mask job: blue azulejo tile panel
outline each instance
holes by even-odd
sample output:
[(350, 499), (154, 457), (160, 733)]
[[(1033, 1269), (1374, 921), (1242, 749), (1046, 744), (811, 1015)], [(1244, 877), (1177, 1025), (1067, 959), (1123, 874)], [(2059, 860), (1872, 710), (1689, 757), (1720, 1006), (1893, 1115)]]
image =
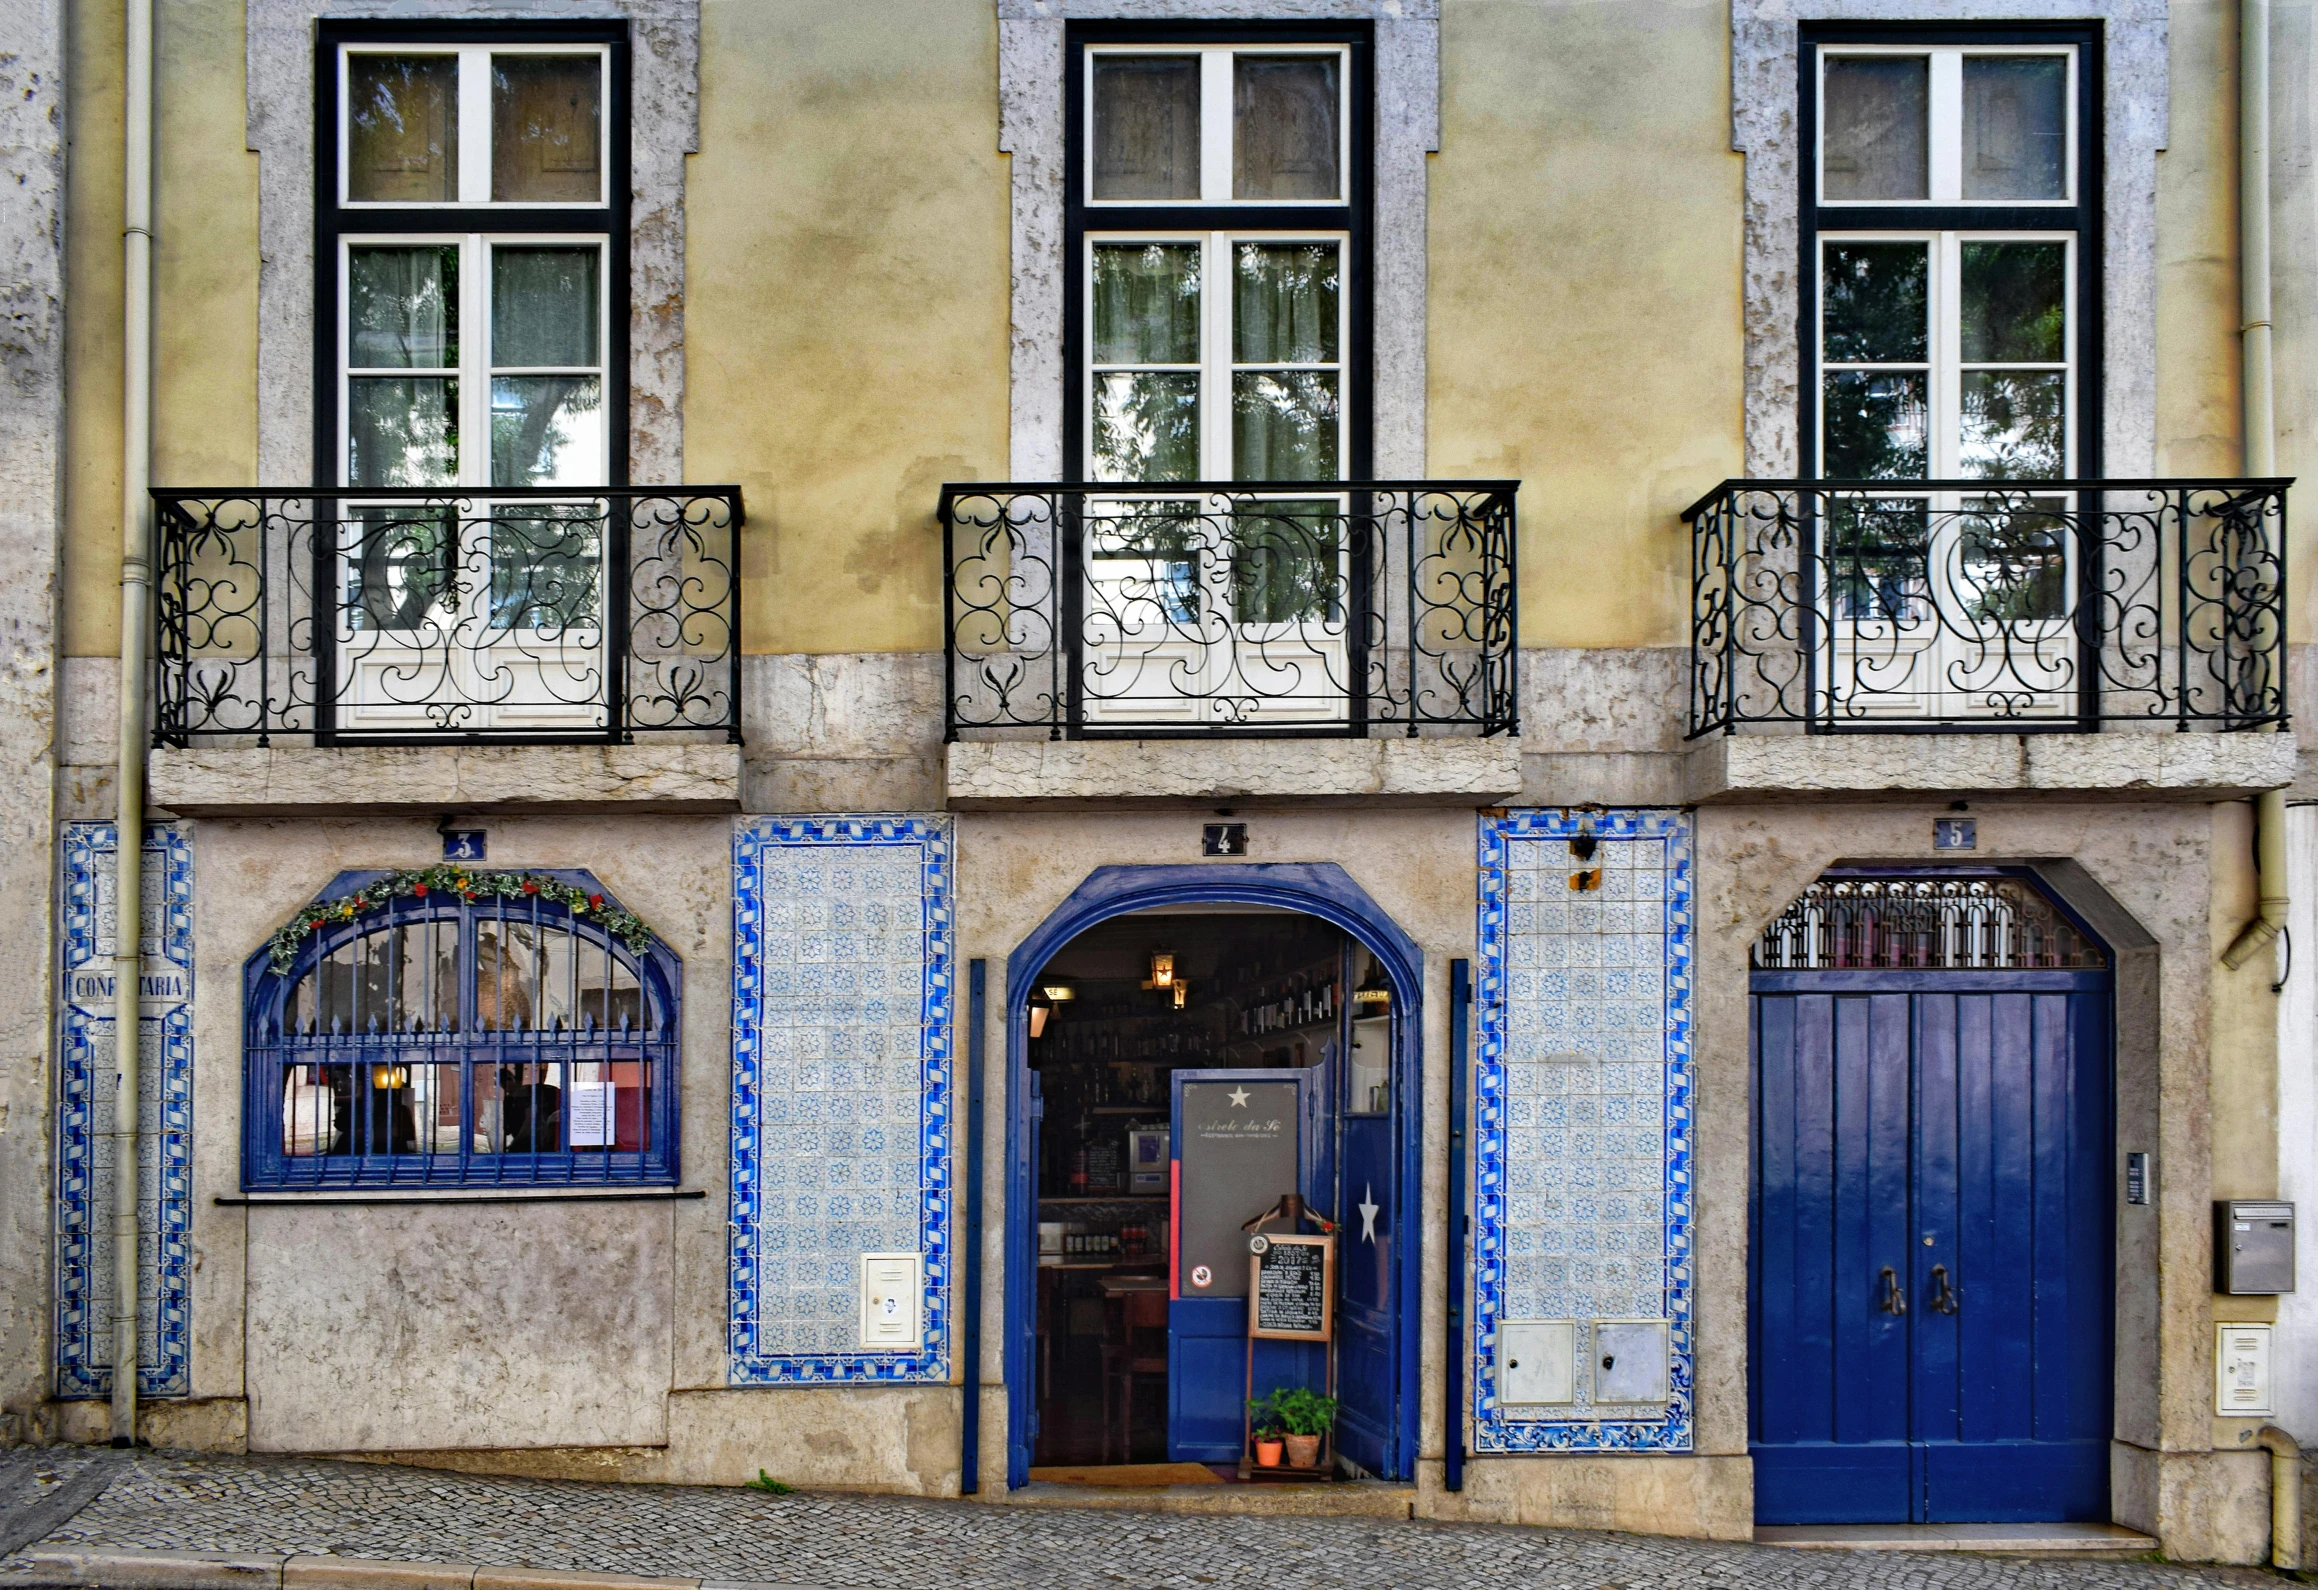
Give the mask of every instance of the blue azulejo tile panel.
[[(1473, 1449), (1491, 1454), (1577, 1450), (1689, 1450), (1692, 1430), (1692, 1095), (1690, 999), (1692, 861), (1689, 818), (1679, 812), (1529, 810), (1482, 818), (1479, 835), (1478, 1039), (1474, 1085)], [(1502, 1349), (1515, 1342), (1565, 1360), (1514, 1379)]]
[[(62, 829), (59, 887), (58, 1181), (55, 1220), (56, 1388), (61, 1398), (108, 1397), (112, 1388), (113, 1245), (115, 1021), (116, 833), (112, 823), (68, 823)], [(143, 1397), (183, 1396), (189, 1393), (190, 1160), (192, 1075), (193, 859), (189, 835), (168, 824), (144, 829), (140, 939), (139, 1191), (141, 1220), (138, 1386)]]
[[(729, 1378), (732, 1385), (948, 1380), (953, 979), (951, 829), (945, 817), (766, 817), (740, 825), (734, 851), (735, 969), (730, 1151)], [(916, 1252), (923, 1262), (922, 1347), (913, 1353), (864, 1347), (860, 1329), (861, 1255)]]

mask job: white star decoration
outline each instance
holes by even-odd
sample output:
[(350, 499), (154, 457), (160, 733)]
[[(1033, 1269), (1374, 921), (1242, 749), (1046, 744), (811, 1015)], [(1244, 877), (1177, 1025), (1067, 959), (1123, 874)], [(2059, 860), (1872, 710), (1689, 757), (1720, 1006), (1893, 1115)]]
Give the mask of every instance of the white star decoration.
[(1375, 1218), (1380, 1211), (1380, 1206), (1374, 1203), (1372, 1185), (1364, 1183), (1363, 1201), (1357, 1207), (1362, 1219), (1361, 1240), (1373, 1245), (1376, 1239), (1374, 1230)]
[(1227, 1096), (1234, 1108), (1245, 1108), (1250, 1096), (1244, 1087), (1236, 1087)]

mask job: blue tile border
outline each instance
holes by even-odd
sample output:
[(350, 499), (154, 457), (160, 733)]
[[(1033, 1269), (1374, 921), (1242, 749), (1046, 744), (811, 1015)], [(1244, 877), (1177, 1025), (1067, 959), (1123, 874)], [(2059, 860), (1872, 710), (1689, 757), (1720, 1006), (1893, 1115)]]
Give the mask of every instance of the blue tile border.
[[(1481, 819), (1478, 840), (1479, 910), (1472, 1262), (1471, 1394), (1472, 1446), (1476, 1453), (1691, 1450), (1693, 1428), (1693, 1091), (1690, 1000), (1693, 946), (1691, 821), (1680, 811), (1635, 809), (1586, 812), (1556, 809), (1516, 811)], [(1527, 1172), (1514, 1153), (1508, 1012), (1515, 988), (1513, 968), (1515, 846), (1554, 843), (1554, 867), (1566, 871), (1566, 842), (1589, 827), (1606, 855), (1613, 844), (1660, 847), (1664, 884), (1660, 931), (1664, 948), (1662, 1247), (1661, 1312), (1669, 1333), (1668, 1399), (1654, 1416), (1507, 1418), (1496, 1400), (1495, 1331), (1506, 1311), (1514, 1260), (1508, 1205), (1515, 1175)]]
[[(730, 1155), (728, 1383), (735, 1386), (944, 1382), (950, 1378), (949, 1282), (953, 1077), (954, 978), (952, 828), (947, 817), (818, 816), (746, 819), (735, 830), (733, 1041)], [(817, 1131), (805, 1115), (777, 1124), (768, 1105), (791, 1098), (798, 1081), (774, 1076), (776, 1056), (766, 1028), (767, 992), (779, 986), (818, 987), (811, 976), (791, 986), (781, 981), (799, 970), (842, 980), (846, 969), (767, 964), (768, 921), (781, 904), (767, 890), (767, 861), (782, 851), (914, 852), (920, 892), (916, 959), (907, 972), (917, 986), (917, 1173), (915, 1230), (925, 1272), (923, 1347), (909, 1355), (831, 1348), (840, 1334), (858, 1340), (853, 1317), (816, 1327), (814, 1347), (798, 1351), (768, 1314), (770, 1268), (801, 1264), (817, 1272), (815, 1296), (827, 1301), (854, 1294), (858, 1249), (841, 1240), (850, 1230), (834, 1196), (819, 1200), (820, 1230), (794, 1219), (767, 1219), (767, 1151), (778, 1131), (802, 1143)], [(851, 993), (873, 1021), (884, 1001), (857, 985), (831, 983), (833, 999)], [(834, 1064), (875, 1065), (841, 1054)]]
[[(98, 940), (99, 887), (111, 878), (116, 841), (114, 823), (76, 822), (61, 825), (59, 893), (57, 1171), (55, 1223), (55, 1385), (58, 1398), (109, 1398), (112, 1388), (109, 1260), (100, 1267), (100, 1239), (109, 1239), (112, 1189), (108, 1165), (113, 1088), (110, 1056), (100, 1055), (97, 1041), (113, 1030), (111, 947)], [(191, 838), (175, 825), (153, 824), (143, 831), (148, 876), (160, 879), (161, 923), (159, 954), (180, 979), (153, 999), (158, 1013), (140, 1018), (140, 1039), (151, 1038), (159, 1066), (145, 1066), (146, 1100), (140, 1115), (155, 1155), (157, 1203), (147, 1218), (141, 1289), (139, 1395), (176, 1398), (189, 1394), (190, 1183), (194, 871)]]

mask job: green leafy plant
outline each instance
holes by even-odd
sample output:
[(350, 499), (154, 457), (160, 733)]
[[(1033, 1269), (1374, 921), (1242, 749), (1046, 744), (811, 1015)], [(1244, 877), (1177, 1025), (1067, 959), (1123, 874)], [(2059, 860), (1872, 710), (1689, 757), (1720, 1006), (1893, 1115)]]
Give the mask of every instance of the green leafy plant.
[(1251, 1399), (1247, 1404), (1251, 1419), (1251, 1427), (1255, 1437), (1261, 1439), (1276, 1439), (1282, 1432), (1281, 1420), (1276, 1407), (1280, 1392), (1276, 1390), (1263, 1398)]
[(1265, 1398), (1250, 1404), (1259, 1431), (1278, 1431), (1300, 1436), (1319, 1436), (1329, 1432), (1336, 1421), (1339, 1406), (1338, 1399), (1304, 1388), (1281, 1387), (1274, 1390)]
[(641, 955), (650, 943), (649, 929), (635, 916), (608, 904), (606, 897), (541, 874), (476, 871), (453, 863), (389, 873), (340, 898), (308, 904), (268, 942), (273, 969), (286, 973), (294, 963), (299, 946), (321, 928), (378, 910), (398, 898), (426, 899), (435, 892), (471, 903), (488, 898), (541, 898), (565, 907), (574, 916), (594, 922)]
[(789, 1495), (794, 1493), (794, 1487), (771, 1477), (765, 1469), (760, 1468), (755, 1479), (743, 1483), (748, 1487), (762, 1490), (775, 1495)]

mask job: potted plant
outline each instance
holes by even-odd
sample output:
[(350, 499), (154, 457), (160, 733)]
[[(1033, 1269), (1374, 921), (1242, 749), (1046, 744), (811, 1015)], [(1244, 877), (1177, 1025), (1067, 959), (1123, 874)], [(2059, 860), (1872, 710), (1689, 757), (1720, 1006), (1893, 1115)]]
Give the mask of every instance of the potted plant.
[(1318, 1467), (1320, 1441), (1332, 1428), (1339, 1410), (1336, 1398), (1304, 1388), (1276, 1390), (1271, 1399), (1275, 1416), (1283, 1430), (1287, 1461), (1291, 1467), (1308, 1469)]
[(1279, 1394), (1277, 1390), (1263, 1398), (1250, 1400), (1248, 1404), (1257, 1466), (1275, 1469), (1282, 1464), (1283, 1442), (1280, 1420), (1275, 1407)]

